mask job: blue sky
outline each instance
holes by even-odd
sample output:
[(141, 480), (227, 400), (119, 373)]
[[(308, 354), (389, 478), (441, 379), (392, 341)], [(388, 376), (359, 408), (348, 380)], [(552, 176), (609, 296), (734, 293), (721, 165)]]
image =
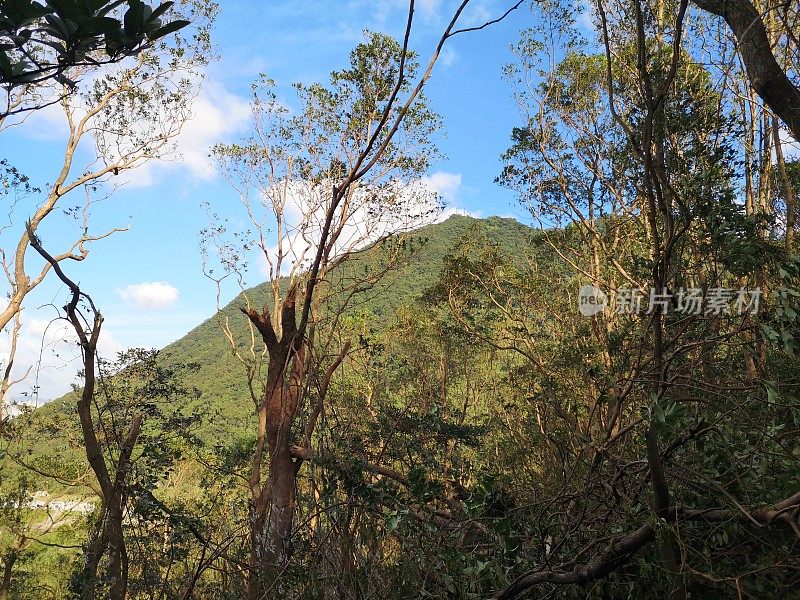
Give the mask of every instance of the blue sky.
[[(221, 215), (237, 209), (238, 197), (205, 158), (211, 143), (235, 140), (248, 131), (248, 87), (261, 72), (273, 78), (288, 99), (292, 82), (326, 81), (329, 71), (346, 66), (350, 49), (363, 40), (362, 30), (369, 29), (401, 37), (407, 6), (405, 0), (365, 1), (260, 2), (239, 0), (224, 0), (213, 33), (219, 59), (208, 67), (206, 81), (180, 142), (182, 155), (128, 174), (131, 185), (123, 186), (93, 211), (93, 227), (131, 227), (94, 245), (86, 261), (66, 264), (67, 272), (89, 292), (105, 316), (106, 352), (132, 346), (163, 347), (215, 313), (215, 286), (203, 276), (198, 233), (210, 223), (202, 203), (207, 202)], [(536, 16), (525, 5), (497, 26), (451, 39), (427, 89), (433, 108), (444, 117), (444, 135), (439, 144), (445, 158), (431, 169), (430, 180), (442, 192), (451, 210), (461, 210), (477, 216), (525, 216), (511, 192), (492, 183), (500, 171), (500, 154), (508, 147), (510, 131), (520, 120), (509, 86), (502, 78), (502, 66), (513, 59), (509, 48)], [(0, 153), (40, 185), (54, 178), (53, 167), (63, 155), (63, 137), (49, 115), (34, 114), (22, 125), (5, 131), (0, 138)], [(56, 311), (45, 304), (63, 305), (67, 295), (53, 277), (28, 299), (25, 315), (26, 345), (19, 359), (35, 360), (43, 331), (49, 327), (49, 338), (59, 338), (60, 324), (48, 325)], [(453, 4), (445, 0), (423, 0), (420, 5), (411, 44), (426, 63)], [(55, 343), (45, 354), (59, 353), (38, 376), (42, 401), (67, 390), (74, 375), (74, 364), (59, 366), (77, 350), (69, 344)], [(511, 1), (478, 0), (464, 18), (465, 26), (500, 15)], [(43, 239), (54, 243), (71, 232), (69, 222), (57, 215), (42, 233)], [(34, 384), (31, 378), (19, 386), (17, 395)]]

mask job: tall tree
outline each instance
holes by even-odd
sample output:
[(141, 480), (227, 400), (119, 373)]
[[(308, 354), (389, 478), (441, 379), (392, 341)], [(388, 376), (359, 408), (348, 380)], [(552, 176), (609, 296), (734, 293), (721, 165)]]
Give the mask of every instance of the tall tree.
[[(253, 393), (258, 423), (249, 484), (251, 496), (251, 550), (248, 598), (262, 596), (266, 581), (286, 564), (296, 505), (297, 475), (303, 463), (313, 456), (312, 437), (332, 376), (349, 351), (346, 341), (322, 368), (320, 384), (309, 391), (308, 376), (316, 355), (315, 345), (324, 279), (332, 267), (369, 240), (379, 238), (414, 221), (419, 211), (413, 180), (424, 174), (432, 154), (431, 138), (438, 121), (427, 108), (422, 91), (447, 39), (464, 30), (455, 27), (469, 0), (460, 2), (442, 35), (424, 72), (416, 80), (416, 65), (408, 48), (415, 6), (411, 0), (402, 45), (383, 35), (373, 35), (351, 53), (350, 68), (332, 74), (330, 87), (297, 85), (301, 108), (292, 116), (271, 94), (254, 98), (256, 136), (244, 144), (218, 147), (216, 153), (246, 201), (247, 210), (257, 229), (256, 244), (269, 268), (272, 296), (261, 311), (249, 304), (242, 309), (263, 344), (248, 367), (248, 382), (260, 371), (260, 355), (266, 363), (263, 391)], [(298, 442), (293, 434), (298, 416), (308, 403), (308, 415)], [(276, 228), (276, 238), (270, 241), (263, 233), (268, 225)], [(268, 222), (261, 221), (260, 202), (266, 202)], [(281, 278), (286, 260), (290, 262), (286, 278)], [(299, 216), (293, 220), (288, 217), (293, 209)], [(221, 254), (238, 260), (239, 254)], [(505, 14), (521, 5), (518, 1)]]
[[(431, 137), (439, 123), (418, 88), (411, 90), (408, 81), (417, 71), (411, 53), (387, 36), (373, 34), (352, 52), (350, 68), (331, 74), (331, 87), (296, 85), (301, 108), (293, 114), (277, 102), (269, 81), (258, 90), (254, 102), (257, 137), (244, 144), (217, 147), (215, 152), (245, 201), (250, 216), (271, 215), (271, 222), (255, 221), (257, 246), (270, 269), (271, 297), (261, 311), (248, 304), (243, 309), (265, 349), (266, 375), (262, 390), (254, 395), (259, 424), (250, 478), (252, 513), (251, 598), (261, 593), (258, 582), (269, 565), (281, 565), (286, 562), (294, 515), (297, 473), (303, 461), (312, 457), (312, 437), (332, 376), (349, 350), (346, 341), (323, 369), (319, 386), (309, 387), (309, 377), (323, 357), (317, 356), (320, 312), (327, 294), (323, 285), (331, 269), (367, 243), (404, 228), (435, 210), (435, 203), (415, 182), (426, 170), (433, 151)], [(299, 439), (294, 432), (296, 418), (308, 409), (308, 416)], [(258, 378), (259, 361), (250, 361), (248, 379)], [(398, 109), (395, 105), (399, 94), (410, 94), (405, 106)], [(276, 229), (274, 240), (265, 232), (269, 225)], [(334, 318), (337, 310), (329, 306), (324, 309)], [(267, 467), (266, 481), (262, 481), (262, 470)]]

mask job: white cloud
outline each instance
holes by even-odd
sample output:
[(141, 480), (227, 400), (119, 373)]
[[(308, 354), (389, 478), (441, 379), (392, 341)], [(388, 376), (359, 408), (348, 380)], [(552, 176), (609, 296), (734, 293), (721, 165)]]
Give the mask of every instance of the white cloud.
[(462, 188), (462, 178), (461, 174), (438, 171), (420, 179), (423, 185), (432, 191), (440, 195), (448, 204), (456, 201), (458, 195)]
[[(471, 212), (456, 206), (459, 195), (463, 188), (461, 174), (439, 171), (414, 181), (399, 184), (394, 194), (386, 190), (391, 198), (385, 206), (377, 203), (361, 190), (355, 192), (350, 202), (351, 208), (332, 251), (334, 255), (356, 250), (388, 235), (414, 229), (432, 223), (439, 222), (455, 214), (479, 217), (479, 213)], [(277, 265), (278, 243), (274, 222), (264, 229), (266, 247), (259, 252), (256, 259), (260, 274), (268, 279), (281, 275), (300, 272), (308, 267), (321, 232), (327, 201), (326, 187), (298, 181), (286, 188), (278, 188), (273, 194), (261, 193), (264, 215), (274, 214), (273, 202), (281, 202), (283, 215), (281, 242), (282, 260)], [(450, 206), (444, 210), (437, 199), (443, 200)]]
[[(437, 174), (431, 178), (403, 182), (399, 181), (381, 188), (378, 195), (363, 188), (354, 188), (351, 195), (336, 213), (331, 229), (337, 232), (331, 254), (339, 255), (360, 249), (388, 235), (410, 230), (435, 221), (442, 211), (435, 193), (443, 191), (451, 196), (458, 187), (458, 182), (453, 182), (450, 177)], [(286, 186), (278, 186), (273, 190), (264, 190), (259, 194), (262, 207), (254, 209), (254, 215), (263, 215), (263, 221), (253, 225), (264, 233), (256, 258), (260, 274), (268, 279), (278, 276), (302, 272), (310, 265), (321, 234), (329, 200), (328, 186), (297, 180)], [(278, 205), (282, 214), (280, 241), (274, 216)]]
[(427, 19), (434, 19), (438, 17), (440, 8), (442, 3), (441, 0), (421, 0), (419, 3), (419, 7), (423, 16)]
[(449, 68), (458, 60), (459, 56), (452, 46), (445, 46), (442, 51), (439, 58), (439, 62), (443, 68)]
[(796, 140), (786, 128), (782, 127), (780, 131), (780, 139), (785, 158), (788, 160), (793, 160), (800, 159), (800, 141)]
[(215, 174), (214, 167), (208, 156), (210, 148), (216, 143), (223, 141), (232, 134), (242, 132), (250, 121), (251, 113), (249, 102), (245, 99), (229, 92), (216, 82), (209, 81), (204, 84), (203, 92), (194, 102), (191, 119), (185, 125), (178, 139), (178, 153), (182, 155), (180, 163), (187, 168), (194, 177), (205, 180), (213, 178)]
[[(63, 91), (59, 84), (54, 83), (44, 85), (36, 92), (39, 97), (32, 101), (32, 106), (43, 106), (43, 108), (32, 110), (10, 118), (10, 122), (4, 123), (4, 127), (16, 127), (22, 125), (20, 132), (23, 136), (39, 141), (63, 144), (68, 140), (70, 131), (69, 124), (61, 99)], [(73, 122), (78, 122), (85, 116), (88, 107), (82, 94), (91, 91), (96, 82), (109, 75), (117, 74), (132, 67), (137, 60), (132, 57), (128, 57), (120, 62), (100, 66), (90, 70), (78, 80), (77, 92), (67, 97)], [(87, 133), (93, 128), (94, 121), (88, 123)], [(87, 135), (85, 139), (90, 140), (91, 136)]]
[(227, 91), (221, 83), (210, 79), (203, 82), (203, 90), (194, 100), (191, 107), (191, 116), (183, 125), (175, 141), (175, 149), (160, 160), (151, 160), (129, 174), (128, 185), (135, 187), (148, 187), (158, 180), (161, 173), (176, 169), (186, 169), (193, 178), (204, 181), (212, 180), (216, 175), (216, 169), (208, 154), (214, 144), (226, 141), (235, 134), (246, 130), (252, 114), (248, 100)]
[(496, 0), (473, 0), (467, 7), (462, 16), (459, 26), (464, 27), (472, 27), (481, 25), (501, 15), (505, 10), (505, 8), (499, 10)]
[(576, 0), (574, 4), (575, 15), (578, 25), (588, 32), (594, 32), (596, 28), (595, 24), (593, 20), (594, 9), (591, 3), (587, 0)]
[(159, 309), (169, 307), (177, 301), (179, 294), (178, 289), (166, 282), (144, 282), (139, 284), (129, 285), (116, 291), (120, 297), (127, 302), (132, 304), (137, 308), (141, 310)]
[(62, 143), (67, 139), (69, 134), (68, 123), (65, 116), (63, 107), (58, 103), (54, 103), (37, 110), (27, 113), (6, 123), (4, 128), (15, 129), (19, 128), (20, 135), (30, 139), (46, 143), (56, 142)]
[[(191, 115), (183, 124), (178, 135), (174, 139), (174, 148), (158, 159), (152, 159), (123, 174), (124, 182), (131, 187), (147, 187), (156, 182), (161, 173), (179, 168), (186, 169), (192, 177), (201, 180), (210, 180), (216, 176), (214, 166), (208, 155), (211, 147), (216, 143), (226, 141), (233, 135), (245, 130), (251, 118), (250, 106), (247, 99), (229, 92), (220, 82), (210, 78), (203, 80), (196, 76), (186, 75), (196, 80), (196, 85), (203, 88), (191, 104)], [(62, 143), (68, 136), (67, 122), (62, 106), (55, 104), (26, 116), (20, 130), (24, 136), (47, 143)], [(81, 114), (85, 107), (76, 100), (76, 112)], [(150, 124), (144, 121), (140, 125), (145, 128)]]

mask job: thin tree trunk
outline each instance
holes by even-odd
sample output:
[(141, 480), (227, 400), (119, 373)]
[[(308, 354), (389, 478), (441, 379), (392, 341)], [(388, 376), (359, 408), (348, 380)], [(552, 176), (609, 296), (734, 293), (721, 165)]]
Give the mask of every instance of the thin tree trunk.
[[(124, 600), (127, 588), (128, 565), (123, 526), (124, 505), (125, 501), (123, 490), (127, 480), (134, 446), (138, 438), (144, 416), (140, 414), (133, 418), (128, 431), (122, 443), (113, 478), (97, 436), (92, 407), (95, 400), (97, 358), (97, 346), (103, 321), (102, 315), (96, 308), (91, 298), (81, 291), (79, 287), (63, 273), (57, 261), (45, 251), (35, 234), (29, 222), (26, 228), (31, 246), (48, 262), (61, 280), (71, 291), (72, 297), (65, 310), (78, 338), (82, 352), (84, 386), (76, 404), (87, 460), (98, 481), (102, 498), (101, 518), (91, 536), (86, 552), (84, 566), (79, 579), (81, 597), (89, 600), (97, 596), (95, 587), (98, 569), (103, 556), (108, 552), (108, 562), (105, 574), (109, 584), (108, 599), (113, 600)], [(77, 305), (81, 299), (87, 300), (93, 314), (90, 330), (86, 331)]]
[(773, 117), (773, 132), (777, 166), (780, 184), (785, 202), (786, 231), (785, 242), (786, 249), (789, 254), (793, 253), (794, 249), (795, 227), (795, 214), (796, 208), (794, 190), (787, 173), (784, 153), (780, 136), (780, 130), (777, 117)]
[(123, 532), (123, 512), (120, 505), (116, 502), (109, 513), (107, 534), (108, 542), (108, 553), (109, 557), (107, 571), (107, 576), (110, 583), (109, 600), (124, 600), (127, 587), (127, 555)]

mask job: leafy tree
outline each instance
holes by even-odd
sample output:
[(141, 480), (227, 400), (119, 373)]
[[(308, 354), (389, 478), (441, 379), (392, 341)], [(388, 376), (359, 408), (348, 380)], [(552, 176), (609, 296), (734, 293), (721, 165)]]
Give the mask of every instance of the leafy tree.
[[(303, 462), (313, 458), (313, 437), (333, 375), (349, 353), (350, 343), (338, 338), (336, 309), (322, 315), (326, 276), (335, 265), (369, 241), (406, 227), (420, 217), (419, 193), (412, 183), (424, 173), (434, 153), (431, 138), (439, 123), (427, 107), (422, 91), (447, 39), (471, 28), (457, 29), (457, 21), (469, 2), (465, 0), (458, 5), (424, 72), (415, 80), (417, 66), (408, 46), (415, 5), (410, 3), (403, 44), (375, 33), (352, 51), (349, 68), (331, 74), (330, 87), (296, 85), (300, 107), (292, 114), (278, 103), (269, 79), (254, 87), (255, 137), (242, 144), (221, 146), (214, 150), (228, 176), (240, 192), (256, 233), (253, 243), (245, 242), (242, 251), (259, 250), (270, 271), (271, 296), (261, 310), (248, 301), (242, 309), (252, 325), (245, 352), (240, 354), (259, 422), (249, 477), (251, 550), (247, 597), (256, 599), (287, 563), (296, 505), (297, 477)], [(217, 243), (226, 270), (218, 280), (233, 273), (241, 283), (241, 247)], [(325, 330), (340, 348), (326, 356), (318, 350), (330, 346), (317, 339)], [(272, 240), (264, 233), (270, 225), (278, 232)], [(229, 329), (225, 334), (236, 352), (236, 341)], [(211, 231), (212, 241), (225, 231), (223, 227)], [(301, 429), (297, 419), (305, 409), (307, 417)], [(288, 218), (292, 209), (300, 215), (294, 222)], [(326, 329), (320, 322), (321, 318), (330, 319)], [(432, 209), (422, 204), (422, 214)], [(518, 1), (504, 16), (520, 5)]]
[[(277, 229), (276, 251), (264, 233), (268, 223), (253, 222), (259, 233), (255, 242), (272, 271), (271, 296), (260, 312), (248, 302), (243, 308), (263, 346), (267, 377), (260, 388), (261, 348), (243, 358), (259, 422), (250, 479), (252, 543), (250, 597), (261, 594), (260, 578), (268, 566), (286, 562), (296, 503), (296, 477), (301, 464), (312, 456), (312, 438), (333, 374), (350, 350), (347, 341), (327, 359), (316, 337), (325, 333), (319, 323), (325, 290), (321, 284), (333, 266), (373, 238), (401, 228), (435, 207), (419, 194), (402, 189), (426, 170), (432, 150), (430, 137), (438, 124), (420, 92), (427, 74), (414, 89), (410, 86), (417, 68), (409, 51), (387, 36), (373, 34), (352, 52), (350, 68), (331, 74), (331, 87), (296, 85), (301, 108), (293, 116), (277, 102), (269, 80), (253, 90), (258, 137), (241, 145), (221, 146), (214, 150), (232, 181), (236, 182), (251, 215), (259, 215), (252, 204), (264, 201)], [(295, 421), (308, 404), (308, 414), (299, 441), (294, 440)], [(236, 273), (239, 268), (237, 253), (229, 253), (228, 272)], [(261, 482), (265, 458), (269, 457), (267, 481)], [(290, 262), (288, 276), (281, 278), (285, 260)], [(399, 94), (408, 94), (408, 99), (398, 108)], [(335, 320), (339, 310), (332, 309), (327, 318)], [(292, 210), (299, 212), (300, 218), (291, 220)], [(315, 384), (311, 374), (317, 372), (320, 378)]]

